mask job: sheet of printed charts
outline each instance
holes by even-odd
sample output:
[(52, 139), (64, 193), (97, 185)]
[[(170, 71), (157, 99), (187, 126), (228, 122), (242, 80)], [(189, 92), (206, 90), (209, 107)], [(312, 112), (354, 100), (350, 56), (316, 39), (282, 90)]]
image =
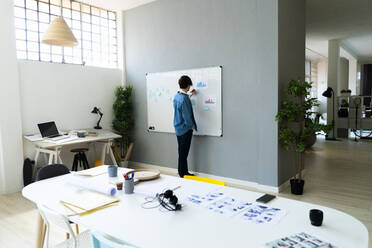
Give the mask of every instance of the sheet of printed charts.
[(316, 237), (303, 232), (296, 234), (273, 241), (266, 244), (265, 247), (270, 248), (280, 248), (284, 247), (289, 248), (340, 248), (340, 247), (320, 239)]
[(276, 224), (286, 215), (286, 211), (282, 209), (270, 207), (266, 205), (252, 202), (242, 201), (230, 196), (227, 196), (223, 191), (215, 190), (205, 194), (192, 194), (188, 197), (188, 201), (194, 204), (202, 207), (211, 212), (225, 216), (230, 217), (234, 217), (239, 218), (243, 221), (245, 221), (257, 224)]

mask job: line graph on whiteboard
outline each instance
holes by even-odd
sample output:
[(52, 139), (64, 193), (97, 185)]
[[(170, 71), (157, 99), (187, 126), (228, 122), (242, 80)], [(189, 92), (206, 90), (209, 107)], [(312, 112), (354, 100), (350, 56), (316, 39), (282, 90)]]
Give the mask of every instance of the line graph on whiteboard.
[(157, 87), (148, 91), (148, 98), (150, 101), (157, 102), (163, 98), (172, 103), (173, 99), (173, 95), (171, 94), (171, 90), (169, 89), (167, 89), (163, 86), (159, 87)]

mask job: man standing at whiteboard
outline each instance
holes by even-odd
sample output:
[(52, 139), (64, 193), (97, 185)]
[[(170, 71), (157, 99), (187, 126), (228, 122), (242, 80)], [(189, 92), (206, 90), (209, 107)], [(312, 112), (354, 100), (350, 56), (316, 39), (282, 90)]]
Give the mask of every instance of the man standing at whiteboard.
[(184, 177), (186, 175), (193, 175), (188, 170), (187, 158), (189, 153), (193, 132), (193, 130), (197, 130), (197, 126), (195, 120), (191, 100), (190, 102), (190, 97), (197, 94), (194, 88), (191, 92), (189, 96), (188, 92), (192, 85), (192, 81), (189, 77), (184, 75), (180, 78), (178, 82), (180, 89), (174, 98), (173, 104), (174, 108), (174, 126), (178, 144), (178, 172), (180, 177)]

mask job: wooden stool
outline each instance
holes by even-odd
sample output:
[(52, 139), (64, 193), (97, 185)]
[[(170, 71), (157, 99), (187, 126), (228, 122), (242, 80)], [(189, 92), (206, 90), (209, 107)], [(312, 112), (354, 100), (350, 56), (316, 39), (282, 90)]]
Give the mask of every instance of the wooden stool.
[(75, 153), (73, 162), (72, 171), (77, 171), (78, 169), (78, 165), (85, 170), (90, 168), (88, 162), (87, 158), (85, 154), (89, 149), (87, 148), (76, 148), (69, 150), (73, 153)]

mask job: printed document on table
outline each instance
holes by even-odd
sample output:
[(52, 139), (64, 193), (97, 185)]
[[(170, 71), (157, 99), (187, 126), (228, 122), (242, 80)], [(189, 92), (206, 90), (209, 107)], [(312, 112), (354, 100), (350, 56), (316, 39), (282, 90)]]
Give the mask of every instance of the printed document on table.
[(292, 248), (290, 247), (297, 248), (338, 248), (340, 247), (336, 245), (309, 234), (302, 232), (290, 236), (288, 237), (281, 238), (277, 240), (265, 244), (265, 248), (278, 248), (285, 247)]
[(192, 203), (196, 205), (203, 206), (207, 205), (224, 197), (225, 197), (225, 193), (217, 189), (214, 190), (207, 193), (197, 192), (199, 193), (193, 193), (188, 196), (187, 200)]
[(253, 223), (258, 224), (275, 224), (279, 222), (286, 214), (287, 213), (285, 210), (273, 207), (268, 206), (263, 204), (254, 203), (245, 210), (244, 210), (242, 215), (240, 217), (242, 220)]
[(240, 201), (234, 198), (228, 196), (228, 197), (223, 198), (212, 203), (206, 207), (209, 211), (229, 217), (232, 217), (243, 211), (253, 204), (245, 201)]

